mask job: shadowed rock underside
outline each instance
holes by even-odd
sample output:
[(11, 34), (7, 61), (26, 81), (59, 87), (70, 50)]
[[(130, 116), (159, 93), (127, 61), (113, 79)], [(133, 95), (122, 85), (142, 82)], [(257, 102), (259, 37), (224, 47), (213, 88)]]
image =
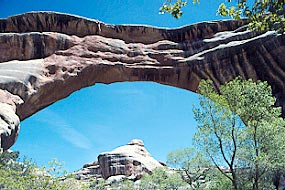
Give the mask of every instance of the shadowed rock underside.
[(236, 21), (217, 21), (200, 23), (176, 29), (157, 28), (148, 26), (110, 25), (94, 20), (71, 15), (51, 12), (32, 12), (0, 20), (0, 123), (1, 145), (3, 149), (8, 149), (16, 140), (19, 129), (19, 123), (36, 112), (82, 88), (99, 83), (107, 84), (126, 81), (151, 81), (189, 90), (195, 92), (201, 79), (212, 79), (216, 88), (237, 76), (241, 76), (245, 79), (251, 78), (255, 80), (266, 80), (272, 86), (273, 92), (277, 99), (277, 104), (283, 107), (283, 116), (285, 112), (285, 67), (284, 63), (285, 57), (285, 35), (278, 35), (274, 32), (258, 33), (247, 31), (245, 26), (246, 21), (242, 20)]

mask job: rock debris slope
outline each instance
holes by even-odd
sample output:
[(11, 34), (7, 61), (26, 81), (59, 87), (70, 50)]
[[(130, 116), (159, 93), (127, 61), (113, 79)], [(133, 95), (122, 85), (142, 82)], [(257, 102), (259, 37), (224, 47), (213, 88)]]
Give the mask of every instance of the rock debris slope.
[(285, 37), (272, 32), (260, 33), (255, 33), (245, 30), (246, 21), (217, 21), (200, 23), (176, 29), (157, 28), (148, 26), (110, 25), (94, 20), (71, 15), (51, 12), (32, 12), (0, 20), (0, 123), (1, 145), (3, 149), (8, 149), (15, 142), (19, 129), (19, 122), (47, 106), (66, 97), (76, 90), (98, 83), (110, 83), (124, 81), (151, 81), (190, 90), (195, 92), (201, 79), (212, 79), (217, 88), (222, 84), (240, 75), (244, 78), (251, 78), (255, 80), (267, 80), (272, 87), (279, 105), (283, 106), (283, 115), (285, 111), (285, 89), (284, 85), (285, 69)]

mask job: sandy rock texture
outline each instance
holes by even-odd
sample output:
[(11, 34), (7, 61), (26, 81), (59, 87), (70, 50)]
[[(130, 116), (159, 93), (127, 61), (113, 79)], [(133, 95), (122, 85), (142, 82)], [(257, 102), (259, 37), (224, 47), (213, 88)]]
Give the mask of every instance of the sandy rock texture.
[(156, 168), (165, 166), (158, 161), (154, 159), (151, 155), (146, 149), (142, 140), (137, 139), (133, 139), (126, 145), (121, 146), (109, 152), (100, 153), (98, 157), (98, 161), (83, 165), (83, 168), (73, 173), (77, 176), (78, 179), (98, 178), (102, 178), (110, 180), (110, 181), (115, 180), (114, 177), (115, 176), (126, 178), (133, 180), (137, 180), (141, 178), (144, 173), (150, 173)]
[(283, 115), (285, 111), (285, 89), (284, 85), (285, 69), (285, 35), (278, 35), (274, 32), (258, 33), (251, 32), (246, 30), (246, 21), (242, 20), (236, 21), (217, 21), (200, 23), (175, 29), (156, 28), (149, 26), (111, 25), (105, 24), (99, 21), (66, 14), (50, 12), (32, 12), (0, 20), (0, 101), (4, 106), (0, 106), (0, 123), (1, 147), (7, 149), (15, 143), (19, 129), (19, 122), (51, 104), (66, 97), (76, 90), (98, 83), (110, 83), (128, 81), (151, 81), (190, 90), (195, 92), (201, 79), (212, 79), (217, 89), (222, 84), (238, 76), (245, 78), (251, 78), (255, 80), (267, 80), (272, 87), (274, 94), (277, 98), (277, 104), (283, 106)]

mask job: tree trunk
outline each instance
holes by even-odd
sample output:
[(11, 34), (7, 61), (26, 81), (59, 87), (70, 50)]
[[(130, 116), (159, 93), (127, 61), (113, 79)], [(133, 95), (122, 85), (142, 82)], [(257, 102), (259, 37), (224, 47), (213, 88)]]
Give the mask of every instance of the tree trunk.
[(259, 167), (257, 163), (256, 165), (255, 168), (256, 166), (255, 171), (254, 186), (254, 190), (258, 190), (259, 188)]
[(238, 190), (238, 187), (236, 174), (233, 168), (230, 168), (230, 169), (232, 176), (232, 182), (233, 188), (234, 190)]
[[(255, 160), (256, 164), (255, 162), (255, 169), (254, 184), (254, 190), (258, 190), (259, 189), (258, 185), (259, 181), (259, 166), (258, 161)], [(257, 126), (254, 126), (254, 138), (255, 154), (256, 158), (260, 157), (259, 156), (258, 140), (257, 139)]]

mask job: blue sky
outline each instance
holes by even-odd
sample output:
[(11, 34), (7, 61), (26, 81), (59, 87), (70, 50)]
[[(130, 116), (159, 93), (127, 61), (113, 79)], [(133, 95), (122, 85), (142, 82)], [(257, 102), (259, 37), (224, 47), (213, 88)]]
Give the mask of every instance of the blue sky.
[[(157, 159), (165, 161), (167, 153), (175, 149), (190, 146), (192, 136), (195, 131), (195, 124), (192, 111), (193, 105), (198, 105), (198, 96), (188, 91), (168, 86), (147, 82), (125, 82), (108, 85), (100, 84), (77, 91), (67, 98), (54, 104), (32, 116), (21, 123), (21, 130), (18, 140), (11, 150), (19, 150), (22, 155), (32, 159), (40, 165), (46, 164), (51, 159), (56, 158), (64, 162), (67, 171), (73, 171), (80, 168), (83, 164), (97, 160), (97, 156), (100, 152), (109, 151), (119, 146), (127, 143), (134, 138), (142, 139), (150, 153)], [(185, 7), (185, 13), (181, 19), (177, 20), (168, 15), (159, 15), (158, 11), (164, 0), (156, 0), (72, 0), (1, 0), (0, 7), (0, 18), (31, 11), (55, 11), (78, 15), (99, 20), (111, 24), (141, 24), (171, 28), (178, 27), (202, 21), (222, 19), (216, 15), (217, 6), (224, 1), (208, 0), (202, 0), (199, 5)]]

